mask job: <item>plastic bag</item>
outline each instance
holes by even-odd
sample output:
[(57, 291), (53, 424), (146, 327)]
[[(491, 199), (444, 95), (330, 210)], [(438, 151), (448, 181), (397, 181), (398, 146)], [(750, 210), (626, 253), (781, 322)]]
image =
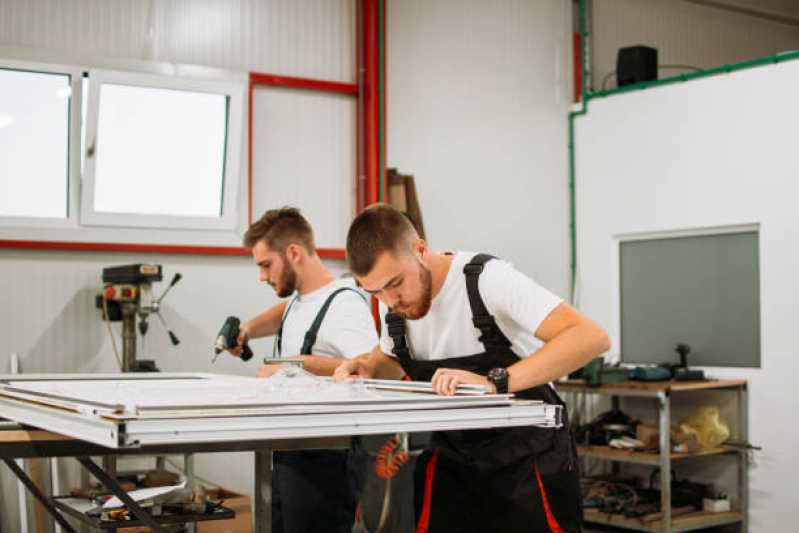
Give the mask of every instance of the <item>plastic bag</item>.
[(727, 422), (721, 417), (719, 408), (711, 405), (700, 407), (691, 415), (680, 422), (680, 429), (689, 434), (695, 434), (699, 443), (702, 448), (716, 448), (729, 438), (730, 432)]

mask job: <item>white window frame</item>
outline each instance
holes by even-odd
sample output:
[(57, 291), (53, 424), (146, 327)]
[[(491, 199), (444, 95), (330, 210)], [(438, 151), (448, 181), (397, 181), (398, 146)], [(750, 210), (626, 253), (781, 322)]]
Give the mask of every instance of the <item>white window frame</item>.
[[(241, 163), (243, 120), (245, 100), (245, 86), (240, 82), (210, 80), (107, 70), (89, 70), (89, 91), (86, 133), (86, 157), (82, 185), (80, 219), (81, 225), (91, 226), (176, 229), (203, 230), (234, 230), (239, 222), (239, 208), (238, 195), (241, 185)], [(105, 83), (123, 85), (223, 94), (229, 97), (222, 207), (221, 217), (199, 217), (98, 212), (94, 210), (95, 158), (88, 155), (92, 147), (96, 146), (98, 125), (100, 86)], [(159, 191), (151, 191), (155, 195)]]
[(4, 69), (30, 72), (63, 75), (69, 76), (71, 92), (69, 103), (69, 113), (67, 135), (68, 156), (67, 173), (67, 195), (66, 218), (50, 217), (0, 216), (0, 227), (61, 228), (68, 228), (75, 227), (76, 215), (78, 211), (78, 184), (81, 173), (80, 166), (80, 152), (81, 148), (80, 137), (82, 101), (82, 81), (84, 70), (76, 66), (8, 59), (0, 59), (0, 68)]

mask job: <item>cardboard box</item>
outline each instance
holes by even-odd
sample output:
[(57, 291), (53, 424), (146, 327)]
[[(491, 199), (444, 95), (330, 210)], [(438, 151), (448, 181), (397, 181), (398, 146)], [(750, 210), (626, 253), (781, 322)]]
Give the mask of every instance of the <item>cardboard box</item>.
[(636, 428), (636, 439), (640, 440), (643, 444), (643, 449), (657, 449), (659, 446), (659, 430), (657, 426), (648, 424), (640, 423)]

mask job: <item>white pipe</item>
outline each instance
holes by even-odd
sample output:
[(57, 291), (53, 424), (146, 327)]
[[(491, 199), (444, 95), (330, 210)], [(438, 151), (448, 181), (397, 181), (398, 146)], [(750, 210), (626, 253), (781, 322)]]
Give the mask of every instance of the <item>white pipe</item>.
[[(60, 492), (60, 485), (58, 469), (58, 458), (52, 457), (50, 460), (51, 484), (51, 495), (58, 495)], [(54, 533), (62, 533), (62, 529), (58, 522), (54, 520)]]

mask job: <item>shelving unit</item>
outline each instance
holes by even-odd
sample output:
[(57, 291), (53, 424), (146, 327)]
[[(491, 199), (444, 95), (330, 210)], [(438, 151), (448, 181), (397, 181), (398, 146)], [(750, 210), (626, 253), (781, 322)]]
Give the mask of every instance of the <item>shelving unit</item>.
[[(656, 401), (658, 412), (658, 425), (660, 432), (659, 453), (615, 449), (606, 446), (578, 445), (579, 456), (621, 463), (648, 465), (660, 468), (661, 506), (661, 519), (648, 522), (638, 518), (629, 518), (622, 515), (603, 513), (594, 509), (584, 509), (584, 518), (587, 522), (640, 531), (652, 531), (668, 533), (697, 530), (740, 522), (742, 533), (748, 532), (747, 514), (748, 510), (748, 454), (744, 451), (721, 447), (694, 453), (671, 453), (671, 399), (674, 394), (689, 394), (694, 391), (733, 390), (737, 395), (737, 440), (748, 441), (748, 421), (747, 384), (745, 380), (724, 380), (693, 382), (662, 381), (658, 382), (629, 382), (591, 387), (581, 380), (558, 381), (556, 389), (560, 392), (582, 395), (597, 394), (612, 397), (616, 403), (620, 397), (635, 398), (648, 398)], [(680, 461), (693, 458), (710, 458), (730, 454), (738, 456), (738, 509), (728, 512), (713, 513), (698, 511), (672, 517), (670, 474), (673, 461)]]

